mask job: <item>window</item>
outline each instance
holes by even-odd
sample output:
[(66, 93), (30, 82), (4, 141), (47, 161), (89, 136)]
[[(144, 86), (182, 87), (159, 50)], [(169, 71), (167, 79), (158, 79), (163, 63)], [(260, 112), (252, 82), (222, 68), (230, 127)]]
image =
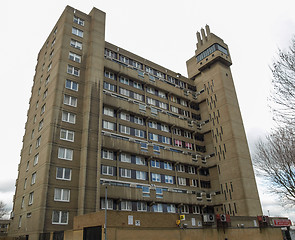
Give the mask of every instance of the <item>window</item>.
[(176, 166), (177, 171), (180, 172), (185, 172), (185, 166), (180, 164)]
[(200, 214), (201, 213), (201, 209), (200, 206), (194, 206), (192, 207), (193, 213), (194, 214)]
[(68, 89), (76, 91), (78, 91), (78, 83), (74, 81), (70, 80), (67, 79), (65, 83), (65, 87)]
[(45, 81), (45, 86), (49, 83), (50, 79), (50, 76), (48, 76)]
[(113, 151), (103, 149), (102, 152), (102, 158), (111, 160), (115, 160), (115, 156)]
[(34, 128), (31, 133), (31, 139), (33, 139), (34, 135)]
[[(111, 199), (107, 199), (107, 209), (109, 210), (113, 210), (113, 200)], [(101, 201), (101, 209), (105, 209), (105, 199), (102, 198)]]
[(181, 130), (177, 128), (174, 128), (173, 131), (174, 134), (181, 136)]
[(76, 62), (81, 63), (81, 56), (72, 52), (69, 52), (69, 59)]
[(141, 125), (144, 125), (144, 123), (143, 119), (135, 116), (134, 119), (134, 123)]
[(132, 202), (130, 201), (122, 201), (120, 202), (121, 210), (126, 211), (131, 211), (132, 209)]
[(78, 24), (82, 26), (84, 26), (84, 20), (76, 16), (75, 17), (74, 15), (73, 22)]
[(139, 156), (136, 156), (136, 164), (141, 165), (146, 165), (146, 162), (144, 158)]
[(114, 117), (115, 115), (115, 110), (111, 108), (107, 107), (104, 106), (103, 109), (103, 114), (109, 116)]
[(149, 133), (149, 139), (151, 140), (158, 141), (158, 135), (157, 134)]
[(26, 188), (27, 182), (27, 178), (25, 178), (24, 183), (24, 191)]
[(164, 169), (168, 170), (172, 170), (172, 163), (166, 162), (164, 162)]
[(120, 132), (123, 133), (130, 135), (130, 127), (124, 126), (125, 125), (120, 125)]
[(145, 202), (137, 202), (137, 211), (147, 211), (147, 203)]
[(70, 200), (70, 190), (68, 189), (63, 189), (55, 188), (54, 193), (54, 201), (56, 201), (69, 202)]
[(169, 127), (167, 125), (161, 124), (161, 130), (165, 132), (169, 132)]
[(34, 156), (34, 160), (33, 164), (34, 166), (38, 164), (39, 158), (39, 153), (38, 153)]
[(116, 124), (108, 121), (103, 120), (103, 128), (111, 130), (115, 130), (116, 125), (114, 125)]
[(135, 136), (142, 138), (144, 138), (144, 131), (142, 130), (135, 129)]
[(183, 106), (187, 107), (188, 105), (187, 101), (186, 101), (182, 99), (180, 99), (180, 104)]
[(171, 139), (168, 137), (162, 136), (162, 143), (169, 144), (171, 144)]
[(151, 166), (156, 168), (160, 168), (160, 162), (157, 160), (151, 160)]
[(127, 96), (130, 96), (130, 91), (126, 89), (122, 88), (120, 88), (120, 94)]
[(156, 95), (155, 94), (155, 89), (150, 87), (147, 87), (146, 90), (148, 93)]
[(165, 93), (161, 91), (158, 91), (158, 96), (162, 98), (167, 99), (167, 97)]
[(77, 106), (77, 98), (69, 95), (64, 95), (64, 104), (67, 105), (75, 107)]
[(70, 181), (71, 179), (71, 172), (72, 170), (68, 168), (57, 167), (56, 170), (56, 179), (62, 180), (66, 180)]
[(147, 103), (152, 105), (156, 105), (156, 100), (151, 98), (147, 97)]
[(131, 178), (131, 170), (129, 169), (120, 168), (121, 177), (130, 178)]
[(18, 228), (21, 228), (22, 215), (20, 215), (18, 224)]
[(133, 87), (138, 89), (142, 90), (142, 84), (141, 84), (137, 82), (133, 82)]
[(142, 180), (146, 180), (146, 172), (140, 171), (136, 171), (136, 179)]
[(178, 177), (178, 184), (184, 186), (186, 186), (186, 178), (180, 177)]
[(125, 77), (121, 76), (120, 77), (119, 81), (124, 84), (129, 85), (129, 79)]
[(47, 72), (51, 70), (52, 66), (52, 64), (51, 62), (48, 66)]
[(168, 109), (168, 108), (167, 104), (159, 101), (159, 107), (164, 109)]
[(198, 181), (197, 179), (192, 179), (191, 182), (191, 186), (196, 187), (198, 187), (199, 186)]
[(31, 185), (35, 184), (36, 182), (36, 172), (34, 172), (31, 177)]
[(134, 92), (133, 94), (133, 98), (140, 101), (143, 101), (143, 95), (139, 94)]
[(65, 211), (58, 211), (54, 210), (52, 216), (52, 224), (64, 224), (64, 225), (68, 224), (68, 218), (69, 212)]
[(131, 163), (131, 155), (125, 153), (121, 153), (120, 156), (121, 163), (122, 162), (126, 162)]
[(148, 123), (149, 127), (157, 129), (157, 123), (155, 122), (150, 122)]
[(126, 57), (122, 55), (120, 55), (120, 61), (124, 62), (125, 63), (129, 64), (129, 58)]
[(196, 167), (190, 166), (188, 168), (188, 172), (191, 174), (195, 174), (196, 173), (195, 168)]
[(30, 161), (27, 161), (26, 170), (27, 172), (29, 169), (29, 165)]
[(193, 146), (192, 148), (192, 143), (190, 143), (186, 142), (185, 144), (185, 148), (188, 149), (192, 150)]
[(25, 197), (23, 195), (21, 205), (21, 210), (24, 206), (24, 203)]
[(75, 36), (83, 37), (83, 31), (78, 29), (74, 27), (72, 27), (72, 34), (77, 35)]
[(187, 205), (182, 205), (181, 208), (181, 213), (183, 213), (188, 214), (189, 212), (189, 206)]
[(153, 173), (151, 174), (152, 176), (152, 181), (155, 182), (160, 182), (161, 181), (160, 176), (160, 174)]
[(113, 176), (114, 174), (114, 168), (112, 166), (108, 166), (102, 165), (102, 174), (104, 175), (108, 175)]
[(37, 138), (36, 143), (36, 148), (38, 148), (40, 146), (41, 142), (41, 136)]
[(180, 140), (175, 139), (174, 141), (174, 145), (180, 147), (182, 147), (182, 141)]
[(48, 93), (48, 89), (46, 89), (43, 94), (43, 100), (47, 97)]
[(191, 138), (191, 133), (187, 131), (184, 131), (184, 137)]
[(74, 132), (69, 130), (63, 129), (61, 129), (60, 134), (60, 139), (68, 141), (74, 142)]
[(175, 113), (178, 113), (178, 108), (173, 106), (171, 106), (171, 111)]
[(103, 88), (107, 90), (114, 91), (115, 91), (115, 85), (111, 84), (107, 82), (104, 82), (104, 84)]
[(29, 193), (29, 200), (28, 205), (32, 205), (33, 203), (34, 196), (34, 192), (30, 192), (32, 193)]
[(58, 158), (60, 159), (69, 160), (73, 160), (73, 151), (74, 150), (70, 149), (59, 147), (58, 152)]
[(43, 115), (45, 111), (46, 104), (45, 104), (41, 107), (40, 114), (41, 115)]
[(120, 114), (120, 119), (128, 121), (130, 121), (130, 115), (126, 113), (122, 112)]
[(115, 80), (115, 76), (114, 73), (108, 71), (104, 71), (104, 76), (111, 79)]
[(70, 123), (75, 124), (76, 119), (76, 115), (72, 113), (64, 111), (62, 113), (62, 121)]
[(173, 184), (173, 176), (171, 176), (165, 175), (165, 183)]
[(43, 127), (44, 123), (44, 119), (42, 119), (39, 123), (38, 130), (40, 131)]
[(71, 46), (77, 49), (82, 50), (82, 43), (77, 41), (73, 39), (72, 38), (70, 42), (70, 46)]
[(174, 204), (167, 204), (167, 212), (170, 213), (176, 213), (176, 208)]
[(80, 76), (80, 69), (76, 67), (69, 65), (68, 65), (67, 69), (67, 73), (68, 73), (75, 76)]
[(158, 204), (153, 205), (153, 212), (163, 212), (163, 208), (162, 204), (158, 203)]

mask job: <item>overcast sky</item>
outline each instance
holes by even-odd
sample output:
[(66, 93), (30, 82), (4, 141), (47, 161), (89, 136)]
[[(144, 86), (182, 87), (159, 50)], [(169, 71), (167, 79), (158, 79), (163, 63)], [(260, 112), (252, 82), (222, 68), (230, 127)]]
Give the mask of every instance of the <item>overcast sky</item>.
[[(255, 143), (259, 137), (263, 137), (271, 128), (271, 117), (267, 104), (267, 97), (269, 93), (271, 74), (269, 67), (277, 53), (278, 48), (286, 49), (295, 33), (294, 1), (290, 0), (277, 1), (273, 0), (223, 1), (212, 0), (208, 1), (186, 0), (179, 1), (173, 0), (151, 0), (147, 1), (125, 0), (102, 0), (98, 1), (84, 0), (74, 1), (56, 0), (47, 1), (33, 0), (1, 1), (1, 13), (2, 19), (0, 44), (1, 60), (1, 86), (0, 90), (1, 118), (0, 159), (1, 163), (0, 182), (0, 200), (4, 200), (11, 209), (15, 182), (22, 144), (22, 140), (35, 68), (38, 52), (66, 6), (69, 5), (88, 14), (94, 6), (106, 13), (106, 41), (110, 42), (167, 68), (187, 76), (185, 62), (194, 55), (196, 44), (196, 32), (208, 24), (212, 32), (220, 37), (228, 44), (233, 64), (231, 68), (251, 153), (253, 153)], [(288, 216), (295, 222), (295, 210), (281, 207), (279, 199), (267, 193), (262, 181), (258, 180), (258, 186), (264, 214), (269, 210), (271, 216)]]

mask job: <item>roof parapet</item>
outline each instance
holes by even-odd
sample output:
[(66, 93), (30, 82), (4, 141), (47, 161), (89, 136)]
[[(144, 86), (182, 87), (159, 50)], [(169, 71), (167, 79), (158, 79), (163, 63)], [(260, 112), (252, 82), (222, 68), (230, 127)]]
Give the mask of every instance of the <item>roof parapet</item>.
[[(201, 35), (199, 31), (196, 33), (197, 37), (197, 48), (199, 48), (201, 46), (210, 39), (210, 35), (211, 35), (210, 29), (208, 25), (205, 26), (206, 32), (205, 34), (205, 31), (202, 27), (201, 31)], [(201, 36), (202, 34), (202, 38)]]

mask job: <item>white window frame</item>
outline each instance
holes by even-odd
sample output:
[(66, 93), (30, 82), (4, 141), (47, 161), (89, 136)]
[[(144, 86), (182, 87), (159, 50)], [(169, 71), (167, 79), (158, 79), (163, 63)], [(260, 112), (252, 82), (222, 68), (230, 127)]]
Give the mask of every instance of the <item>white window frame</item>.
[(113, 176), (114, 174), (114, 167), (112, 166), (102, 165), (102, 172), (101, 170), (102, 175), (104, 175)]
[(175, 204), (167, 204), (167, 212), (170, 213), (176, 213), (176, 209)]
[(71, 142), (74, 142), (75, 132), (70, 130), (65, 129), (61, 129), (60, 132), (60, 139), (63, 140)]
[(165, 175), (165, 183), (173, 184), (173, 176)]
[(198, 187), (198, 180), (196, 179), (191, 179), (191, 186), (196, 187)]
[(71, 38), (70, 45), (71, 46), (77, 49), (82, 50), (83, 44), (80, 42), (76, 40), (72, 39)]
[[(68, 211), (63, 211), (53, 210), (52, 215), (52, 224), (65, 225), (69, 224), (68, 223), (69, 213)], [(65, 213), (66, 217), (66, 221), (62, 221), (62, 218)], [(58, 221), (55, 221), (55, 214), (58, 214)]]
[(104, 80), (104, 84), (103, 88), (107, 90), (112, 91), (114, 92), (115, 90), (115, 85), (107, 82), (105, 81)]
[(156, 203), (158, 204), (153, 205), (153, 212), (163, 212), (163, 205), (160, 203)]
[(120, 153), (120, 161), (123, 162), (131, 163), (131, 155), (126, 153)]
[(103, 114), (109, 116), (114, 117), (115, 115), (115, 110), (112, 108), (111, 108), (104, 106), (103, 109)]
[(172, 170), (172, 163), (168, 162), (164, 162), (164, 169), (168, 170)]
[(181, 213), (188, 214), (189, 212), (189, 206), (187, 205), (182, 205), (181, 208)]
[(58, 149), (58, 158), (60, 159), (72, 161), (73, 159), (73, 155), (74, 151), (71, 149), (60, 147)]
[(121, 88), (121, 86), (119, 91), (120, 93), (121, 94), (125, 96), (129, 96), (128, 97), (130, 96), (130, 91), (124, 88)]
[(29, 198), (28, 205), (32, 205), (34, 200), (34, 192), (30, 192), (29, 194)]
[(121, 177), (127, 178), (131, 178), (131, 169), (120, 168)]
[(36, 182), (36, 172), (34, 172), (31, 177), (31, 185), (34, 185)]
[(75, 91), (78, 91), (79, 84), (77, 82), (67, 79), (66, 78), (65, 84), (65, 88)]
[(73, 17), (73, 22), (78, 24), (82, 26), (84, 26), (84, 20), (76, 16)]
[(192, 208), (193, 214), (201, 214), (201, 207), (197, 205), (194, 205)]
[(103, 128), (110, 130), (111, 130), (115, 131), (115, 127), (117, 125), (115, 123), (103, 120)]
[(182, 186), (186, 186), (186, 178), (182, 177), (178, 177), (178, 184)]
[(147, 203), (145, 202), (137, 202), (137, 211), (146, 212), (147, 210)]
[(125, 77), (121, 76), (120, 76), (119, 80), (121, 84), (122, 83), (128, 85), (129, 85), (129, 79)]
[(76, 122), (76, 114), (70, 112), (64, 111), (62, 111), (62, 121), (65, 122), (73, 124), (77, 123)]
[(122, 125), (120, 125), (120, 133), (122, 133), (130, 135), (130, 127)]
[(161, 161), (152, 159), (151, 162), (151, 167), (158, 168), (160, 168), (160, 162)]
[(33, 166), (37, 165), (39, 160), (39, 153), (37, 153), (34, 157)]
[(134, 117), (134, 123), (141, 125), (144, 125), (144, 121), (143, 118), (142, 118), (135, 116)]
[(41, 136), (39, 136), (36, 141), (36, 148), (38, 148), (41, 144)]
[(169, 132), (169, 126), (164, 124), (161, 124), (161, 131), (168, 132)]
[(185, 166), (181, 164), (178, 164), (176, 167), (177, 171), (180, 172), (185, 172)]
[(144, 138), (144, 131), (143, 130), (135, 129), (134, 128), (135, 132), (135, 136), (137, 137)]
[(64, 102), (62, 102), (66, 105), (74, 107), (77, 107), (77, 98), (66, 94), (64, 96)]
[[(109, 210), (113, 210), (113, 199), (107, 199), (107, 209)], [(105, 209), (105, 199), (103, 198), (101, 198), (101, 209)]]
[(73, 34), (82, 38), (83, 38), (84, 33), (83, 32), (83, 31), (77, 28), (73, 27), (72, 28), (72, 34)]
[(110, 150), (102, 149), (102, 158), (111, 160), (115, 160), (115, 156), (114, 152)]
[(136, 179), (141, 180), (147, 180), (146, 177), (146, 172), (140, 171), (136, 171)]
[(133, 94), (133, 98), (140, 101), (143, 101), (143, 95), (139, 94), (134, 92)]
[(136, 156), (136, 164), (139, 165), (146, 165), (146, 161), (144, 157), (138, 156)]
[(132, 202), (130, 201), (122, 201), (120, 202), (121, 210), (122, 211), (132, 211)]
[(70, 189), (65, 189), (55, 188), (54, 191), (54, 201), (66, 202), (70, 202)]
[(68, 65), (67, 68), (67, 73), (78, 77), (80, 76), (80, 69), (74, 66), (70, 65)]
[[(68, 168), (58, 167), (56, 169), (56, 179), (61, 180), (71, 181), (72, 170)], [(58, 175), (58, 171), (59, 173), (58, 169), (62, 169), (62, 175), (60, 178)], [(69, 178), (66, 178), (66, 171), (69, 170)]]
[(152, 173), (152, 177), (151, 175), (152, 179), (152, 181), (155, 182), (161, 182), (161, 175), (156, 173)]
[(196, 171), (194, 166), (189, 166), (188, 169), (188, 173), (191, 174), (196, 174)]
[(114, 80), (115, 80), (115, 74), (112, 72), (105, 70), (104, 72), (104, 76), (107, 78)]
[(75, 62), (80, 63), (81, 63), (81, 58), (83, 58), (79, 55), (75, 53), (71, 52), (69, 52), (69, 59)]

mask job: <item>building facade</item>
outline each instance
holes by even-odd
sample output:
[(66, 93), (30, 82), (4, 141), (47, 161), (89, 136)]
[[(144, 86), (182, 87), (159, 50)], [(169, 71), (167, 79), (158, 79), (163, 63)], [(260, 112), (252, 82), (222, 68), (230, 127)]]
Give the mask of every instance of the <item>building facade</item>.
[[(197, 48), (192, 58), (187, 61), (188, 78), (105, 41), (105, 13), (95, 8), (87, 15), (71, 7), (67, 6), (39, 52), (26, 124), (13, 208), (10, 232), (10, 236), (26, 236), (30, 239), (47, 239), (48, 233), (73, 229), (73, 217), (99, 211), (107, 207), (107, 210), (175, 213), (186, 214), (228, 214), (232, 216), (256, 216), (262, 213), (247, 142), (230, 69), (231, 61), (228, 46), (218, 37), (211, 32), (208, 26), (197, 35)], [(107, 191), (107, 203), (104, 199)]]

